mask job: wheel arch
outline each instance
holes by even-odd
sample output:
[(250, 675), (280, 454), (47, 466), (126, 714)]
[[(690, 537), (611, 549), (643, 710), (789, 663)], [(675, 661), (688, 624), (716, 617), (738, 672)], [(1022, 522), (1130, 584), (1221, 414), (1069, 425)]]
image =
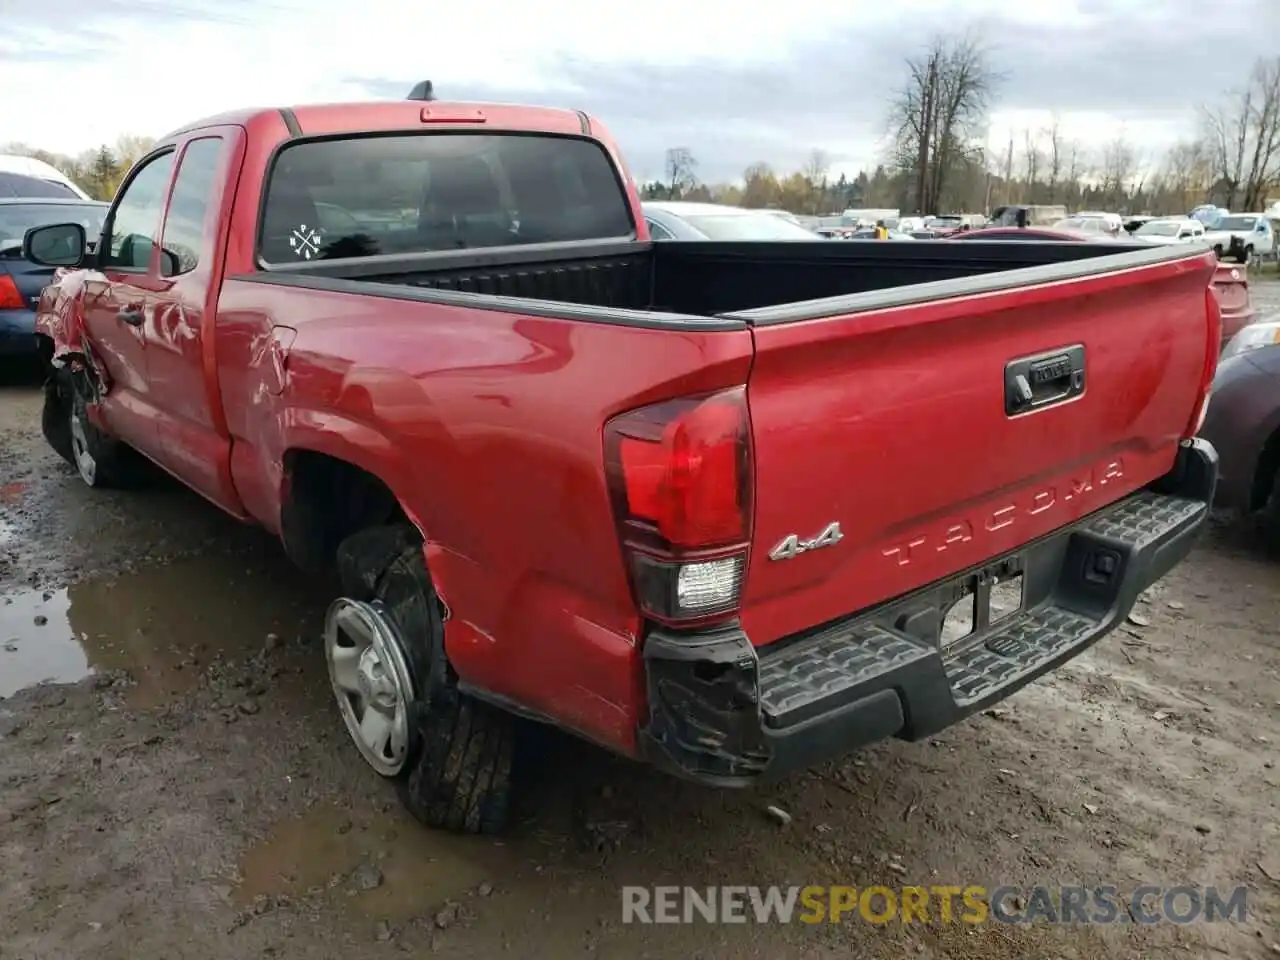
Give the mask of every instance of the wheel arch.
[(332, 570), (339, 545), (350, 535), (371, 526), (406, 523), (423, 535), (420, 524), (378, 469), (363, 458), (329, 448), (322, 443), (290, 445), (284, 452), (280, 502), (280, 535), (287, 554), (302, 569), (313, 573)]
[(1275, 490), (1277, 478), (1280, 473), (1280, 424), (1274, 425), (1260, 449), (1254, 472), (1249, 501), (1249, 512), (1254, 512), (1267, 507)]

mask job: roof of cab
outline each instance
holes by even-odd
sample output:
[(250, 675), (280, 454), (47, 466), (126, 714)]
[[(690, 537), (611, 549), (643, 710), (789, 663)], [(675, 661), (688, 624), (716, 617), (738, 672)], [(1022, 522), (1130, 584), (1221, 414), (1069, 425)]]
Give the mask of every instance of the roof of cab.
[(394, 100), (301, 105), (287, 108), (247, 108), (229, 111), (198, 120), (168, 133), (157, 142), (164, 143), (196, 130), (216, 126), (236, 125), (251, 129), (265, 126), (287, 130), (294, 136), (319, 136), (350, 133), (416, 130), (426, 130), (436, 126), (454, 127), (458, 125), (474, 126), (478, 129), (511, 129), (544, 131), (554, 133), (591, 134), (591, 121), (584, 112), (563, 108), (481, 102)]

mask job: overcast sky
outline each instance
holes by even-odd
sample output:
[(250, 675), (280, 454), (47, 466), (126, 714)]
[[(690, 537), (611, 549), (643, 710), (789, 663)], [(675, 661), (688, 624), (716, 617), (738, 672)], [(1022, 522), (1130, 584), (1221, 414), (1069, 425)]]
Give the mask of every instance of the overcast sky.
[(885, 127), (886, 102), (904, 74), (903, 62), (941, 31), (973, 31), (989, 45), (995, 67), (1006, 72), (990, 140), (1001, 147), (1012, 130), (1045, 126), (1055, 110), (1069, 134), (1099, 143), (1122, 131), (1151, 159), (1193, 124), (1195, 105), (1242, 81), (1253, 58), (1278, 50), (1280, 0), (1078, 0), (1054, 4), (1013, 0), (897, 0), (891, 3), (790, 0), (786, 4), (665, 0), (619, 4), (572, 0), (535, 4), (483, 0), (438, 4), (375, 0), (0, 0), (0, 141), (17, 140), (71, 154), (127, 133), (159, 135), (190, 120), (233, 107), (403, 96), (417, 79), (433, 79), (439, 96), (548, 104), (585, 109), (599, 116), (619, 138), (637, 178), (660, 176), (665, 148), (680, 144), (694, 151), (703, 180), (732, 179), (754, 160), (794, 169), (814, 147), (826, 150), (843, 170), (874, 162)]

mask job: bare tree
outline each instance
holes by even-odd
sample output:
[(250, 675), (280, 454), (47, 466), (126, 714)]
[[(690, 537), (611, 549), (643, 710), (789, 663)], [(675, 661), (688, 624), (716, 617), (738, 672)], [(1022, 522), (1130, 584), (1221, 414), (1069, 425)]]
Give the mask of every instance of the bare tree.
[(1185, 210), (1205, 201), (1211, 189), (1215, 166), (1210, 144), (1202, 140), (1190, 140), (1176, 143), (1166, 155), (1162, 171), (1163, 187), (1175, 209)]
[(1256, 61), (1244, 87), (1228, 94), (1220, 104), (1201, 108), (1202, 127), (1211, 155), (1217, 181), (1214, 192), (1230, 207), (1235, 208), (1238, 203), (1246, 209), (1253, 209), (1261, 205), (1269, 187), (1280, 180), (1280, 56)]
[(1005, 198), (1006, 204), (1014, 202), (1013, 185), (1014, 141), (1011, 133), (1008, 143), (1003, 164), (1003, 178), (1005, 186)]
[(1102, 192), (1109, 207), (1118, 207), (1129, 194), (1131, 180), (1138, 171), (1138, 156), (1123, 132), (1104, 147), (1102, 155)]
[(808, 156), (801, 170), (801, 175), (809, 187), (808, 192), (807, 205), (811, 214), (818, 214), (827, 190), (827, 180), (831, 162), (828, 153), (815, 147)]
[(1030, 130), (1024, 130), (1023, 137), (1023, 155), (1025, 179), (1027, 187), (1027, 201), (1033, 204), (1036, 200), (1036, 191), (1043, 155), (1038, 140), (1038, 136)]
[(935, 39), (923, 55), (907, 60), (908, 79), (892, 103), (890, 114), (894, 165), (913, 179), (916, 212), (936, 213), (949, 177), (959, 169), (977, 161), (981, 145), (976, 143), (1000, 78), (992, 69), (985, 49), (971, 37), (940, 37)]
[(1064, 155), (1064, 145), (1062, 139), (1060, 117), (1055, 113), (1052, 118), (1051, 125), (1043, 132), (1047, 142), (1049, 170), (1048, 201), (1052, 204), (1057, 198), (1057, 191), (1063, 168)]
[(696, 176), (697, 162), (691, 150), (687, 147), (675, 147), (667, 149), (665, 157), (665, 180), (669, 199), (678, 199), (688, 190), (692, 189), (698, 182)]
[(831, 164), (830, 156), (821, 149), (815, 148), (808, 156), (801, 170), (802, 175), (812, 186), (818, 186), (825, 181)]

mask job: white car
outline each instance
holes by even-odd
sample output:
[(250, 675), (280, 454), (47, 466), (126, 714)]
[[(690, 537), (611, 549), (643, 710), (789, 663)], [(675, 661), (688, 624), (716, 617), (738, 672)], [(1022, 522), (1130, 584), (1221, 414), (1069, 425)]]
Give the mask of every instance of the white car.
[[(1082, 211), (1073, 215), (1072, 219), (1078, 219), (1094, 221), (1094, 224), (1089, 227), (1087, 232), (1092, 232), (1096, 229), (1101, 229), (1101, 232), (1109, 233), (1118, 236), (1123, 229), (1124, 220), (1119, 214), (1096, 211)], [(1101, 228), (1095, 225), (1099, 221), (1106, 226)]]
[(641, 208), (653, 240), (716, 240), (725, 241), (748, 240), (817, 240), (817, 235), (774, 211), (753, 210), (717, 204), (682, 201), (644, 201)]
[(1154, 220), (1144, 224), (1132, 233), (1131, 237), (1136, 240), (1153, 244), (1166, 245), (1189, 243), (1204, 243), (1205, 228), (1203, 223), (1189, 218), (1171, 218)]
[[(92, 199), (83, 189), (51, 165), (35, 158), (13, 154), (0, 154), (0, 173), (7, 173), (36, 179), (63, 189), (68, 197), (86, 200)], [(48, 194), (55, 197), (60, 194)]]
[(1226, 256), (1246, 264), (1255, 261), (1258, 256), (1271, 251), (1273, 244), (1272, 229), (1268, 219), (1263, 213), (1246, 213), (1242, 214), (1226, 214), (1210, 225), (1205, 237), (1220, 257)]
[(1051, 229), (1085, 233), (1102, 237), (1118, 237), (1122, 231), (1122, 225), (1118, 217), (1113, 215), (1108, 216), (1087, 214), (1078, 214), (1071, 217), (1062, 219), (1054, 223)]

